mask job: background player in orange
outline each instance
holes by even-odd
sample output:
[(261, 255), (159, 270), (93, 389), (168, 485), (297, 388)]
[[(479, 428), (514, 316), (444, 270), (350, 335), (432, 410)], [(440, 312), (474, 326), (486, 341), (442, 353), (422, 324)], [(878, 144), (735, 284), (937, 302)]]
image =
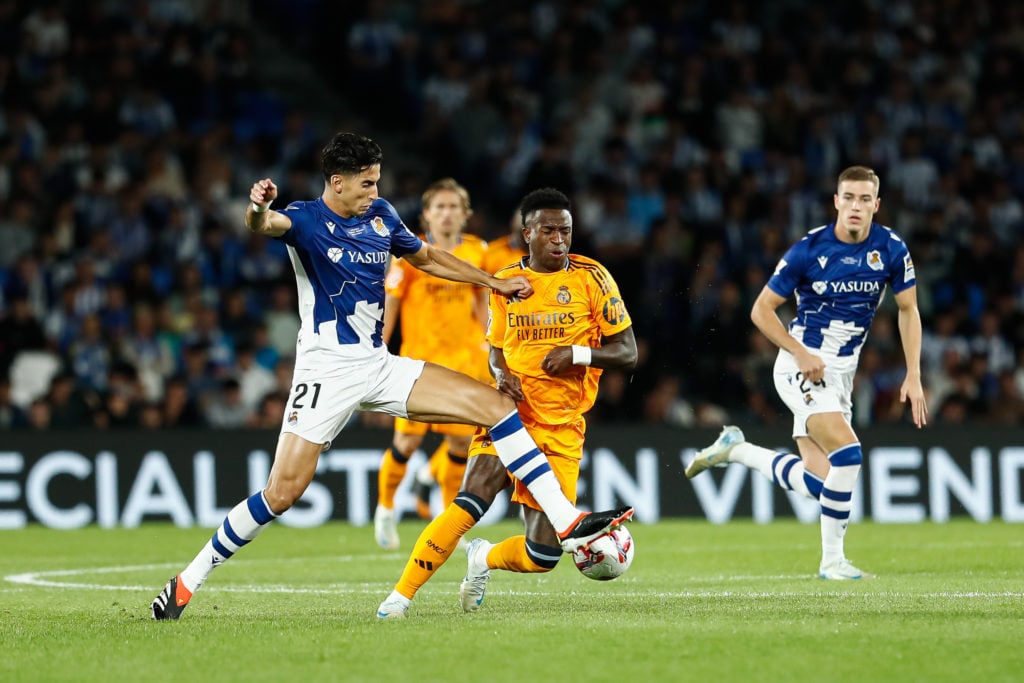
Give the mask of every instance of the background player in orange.
[[(487, 339), (491, 343), (490, 362), (498, 389), (516, 400), (525, 426), (549, 461), (567, 498), (574, 501), (585, 432), (584, 413), (591, 408), (596, 398), (601, 369), (635, 367), (638, 353), (630, 319), (613, 278), (597, 261), (569, 253), (572, 240), (571, 201), (562, 192), (549, 188), (533, 191), (524, 198), (520, 210), (529, 256), (495, 273), (498, 278), (526, 276), (536, 293), (527, 300), (492, 295)], [(481, 432), (474, 439), (462, 492), (421, 532), (396, 588), (378, 608), (378, 618), (404, 617), (416, 592), (449, 557), (463, 535), (483, 516), (499, 491), (511, 484), (487, 435)], [(481, 605), (491, 568), (523, 572), (546, 572), (556, 567), (562, 553), (557, 534), (525, 487), (528, 481), (514, 480), (513, 501), (523, 504), (525, 533), (494, 544), (478, 538), (467, 544), (468, 572), (459, 589), (463, 610), (474, 611)]]
[[(401, 325), (401, 355), (420, 360), (426, 360), (464, 373), (485, 382), (489, 381), (485, 338), (487, 295), (484, 289), (435, 277), (411, 266), (401, 258), (391, 263), (385, 283), (386, 292), (383, 334), (384, 343), (389, 341), (398, 321)], [(450, 503), (458, 492), (466, 465), (469, 445), (476, 430), (475, 426), (454, 424), (428, 424), (395, 417), (392, 445), (383, 454), (378, 480), (378, 501), (374, 517), (374, 531), (377, 544), (388, 551), (399, 547), (394, 496), (407, 470), (408, 460), (421, 444), (428, 429), (446, 436), (430, 459), (428, 476), (440, 483), (444, 505)], [(423, 239), (434, 247), (449, 252), (478, 267), (482, 266), (487, 245), (480, 237), (463, 233), (472, 210), (468, 191), (453, 179), (445, 178), (432, 183), (422, 195)], [(420, 514), (429, 518), (429, 505)]]

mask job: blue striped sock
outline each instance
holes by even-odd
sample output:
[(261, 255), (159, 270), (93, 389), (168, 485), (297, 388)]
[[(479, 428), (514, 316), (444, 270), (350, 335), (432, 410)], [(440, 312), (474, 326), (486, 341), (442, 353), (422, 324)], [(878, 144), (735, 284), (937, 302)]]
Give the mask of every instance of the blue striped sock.
[(771, 464), (772, 479), (777, 485), (786, 490), (794, 491), (806, 497), (818, 498), (811, 495), (806, 484), (805, 469), (802, 459), (797, 455), (787, 452), (777, 453)]
[(541, 507), (557, 532), (561, 533), (574, 523), (580, 513), (566, 497), (547, 460), (523, 425), (517, 412), (513, 411), (492, 427), (489, 431), (499, 458), (508, 471), (525, 485)]
[(822, 564), (828, 564), (844, 557), (844, 539), (852, 506), (852, 493), (861, 469), (862, 457), (861, 447), (858, 442), (841, 447), (829, 454), (830, 469), (824, 481), (819, 499), (821, 506)]
[(251, 541), (277, 517), (271, 510), (261, 490), (235, 506), (228, 514), (211, 538), (188, 566), (180, 575), (185, 587), (194, 592), (202, 586), (212, 570), (234, 555), (239, 550)]

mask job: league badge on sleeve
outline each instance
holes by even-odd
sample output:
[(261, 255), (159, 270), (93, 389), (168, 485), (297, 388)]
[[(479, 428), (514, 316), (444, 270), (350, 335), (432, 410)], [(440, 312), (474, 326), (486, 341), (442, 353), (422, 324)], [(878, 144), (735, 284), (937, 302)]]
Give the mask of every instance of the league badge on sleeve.
[(911, 257), (909, 253), (908, 253), (903, 256), (904, 266), (904, 283), (909, 282), (916, 279), (915, 268)]

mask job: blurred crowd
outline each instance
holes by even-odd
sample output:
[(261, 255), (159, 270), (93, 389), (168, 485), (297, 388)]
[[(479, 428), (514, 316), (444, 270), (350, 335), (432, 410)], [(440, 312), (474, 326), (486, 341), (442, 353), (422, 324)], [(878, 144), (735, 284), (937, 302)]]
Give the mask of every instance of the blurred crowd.
[[(516, 200), (532, 188), (551, 185), (572, 195), (576, 251), (601, 259), (619, 282), (641, 346), (641, 365), (634, 374), (606, 373), (592, 421), (714, 425), (725, 421), (786, 426), (789, 414), (775, 397), (770, 375), (776, 349), (749, 323), (749, 307), (787, 247), (808, 230), (831, 220), (836, 175), (848, 164), (870, 164), (882, 178), (880, 220), (906, 238), (915, 261), (925, 334), (922, 366), (933, 422), (1018, 424), (1024, 416), (1024, 92), (1015, 81), (1024, 60), (1024, 6), (985, 0), (866, 0), (854, 3), (579, 0), (517, 2), (268, 0), (243, 13), (235, 3), (198, 0), (121, 2), (0, 2), (0, 428), (144, 427), (278, 427), (287, 397), (298, 322), (293, 272), (280, 242), (246, 234), (241, 218), (252, 180), (273, 176), (285, 201), (320, 195), (319, 147), (338, 126), (338, 112), (266, 85), (267, 35), (350, 107), (357, 131), (380, 140), (385, 151), (382, 191), (415, 230), (420, 192), (435, 178), (451, 175), (469, 188), (476, 211), (471, 229), (490, 239), (514, 229)], [(908, 421), (897, 397), (905, 369), (892, 300), (883, 306), (865, 345), (855, 391), (857, 425)]]

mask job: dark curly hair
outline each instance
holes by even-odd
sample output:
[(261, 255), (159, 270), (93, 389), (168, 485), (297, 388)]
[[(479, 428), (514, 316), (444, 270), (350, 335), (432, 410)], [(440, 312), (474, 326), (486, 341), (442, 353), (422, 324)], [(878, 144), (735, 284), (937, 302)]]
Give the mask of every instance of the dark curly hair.
[(374, 165), (381, 163), (382, 157), (382, 151), (378, 144), (369, 138), (352, 133), (342, 132), (336, 134), (324, 147), (321, 154), (321, 166), (325, 181), (329, 181), (331, 176), (336, 174), (349, 175), (358, 173)]
[(520, 207), (520, 215), (522, 224), (525, 228), (526, 222), (526, 217), (534, 211), (542, 209), (551, 209), (571, 211), (571, 203), (569, 199), (565, 194), (558, 190), (553, 188), (542, 188), (533, 191), (526, 195), (522, 201)]

